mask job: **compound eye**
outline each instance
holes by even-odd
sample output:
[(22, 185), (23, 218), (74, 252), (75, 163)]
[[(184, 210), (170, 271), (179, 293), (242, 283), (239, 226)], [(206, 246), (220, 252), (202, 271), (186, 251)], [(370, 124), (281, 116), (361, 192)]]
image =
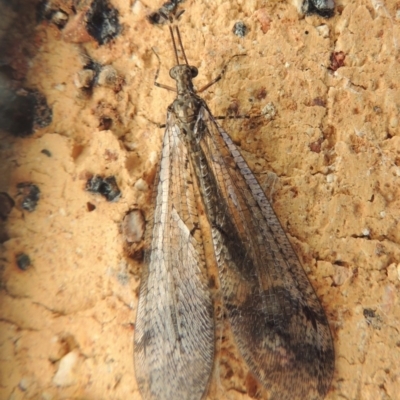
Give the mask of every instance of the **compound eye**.
[(190, 66), (192, 78), (196, 77), (198, 74), (198, 69), (196, 67), (192, 66)]
[(171, 78), (176, 80), (177, 72), (177, 71), (176, 67), (174, 67), (170, 69), (169, 74)]

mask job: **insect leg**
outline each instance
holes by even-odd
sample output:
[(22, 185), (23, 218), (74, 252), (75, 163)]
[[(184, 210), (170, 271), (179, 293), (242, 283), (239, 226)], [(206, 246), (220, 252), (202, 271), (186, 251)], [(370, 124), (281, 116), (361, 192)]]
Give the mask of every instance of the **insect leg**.
[(166, 85), (162, 84), (158, 82), (157, 81), (159, 75), (160, 67), (161, 63), (160, 58), (156, 51), (152, 48), (153, 53), (155, 54), (158, 59), (159, 63), (155, 76), (154, 81), (154, 85), (156, 86), (170, 91), (177, 92), (176, 88)]
[(225, 65), (221, 71), (219, 75), (210, 82), (197, 91), (197, 93), (201, 93), (219, 81), (223, 76), (224, 75), (229, 64), (233, 58), (241, 56), (245, 56), (247, 54), (239, 54), (232, 56), (229, 60)]

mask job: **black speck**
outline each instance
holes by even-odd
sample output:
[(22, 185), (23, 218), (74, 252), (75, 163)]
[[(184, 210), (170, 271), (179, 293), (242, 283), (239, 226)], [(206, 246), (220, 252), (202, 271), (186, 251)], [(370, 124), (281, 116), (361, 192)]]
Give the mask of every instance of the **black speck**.
[(119, 199), (121, 193), (114, 176), (111, 176), (104, 178), (98, 175), (95, 175), (89, 179), (86, 184), (86, 190), (94, 193), (98, 193), (104, 196), (107, 201), (114, 201)]
[(334, 4), (333, 0), (304, 0), (301, 9), (303, 13), (307, 15), (316, 14), (324, 18), (331, 18), (334, 14)]
[(30, 258), (27, 254), (23, 253), (20, 253), (16, 255), (16, 261), (17, 265), (20, 270), (25, 271), (28, 269), (31, 264), (31, 262)]
[(91, 192), (98, 193), (99, 193), (100, 186), (101, 186), (103, 182), (103, 178), (102, 177), (98, 175), (94, 175), (87, 181), (86, 186), (86, 190)]
[(17, 184), (18, 196), (23, 196), (21, 200), (20, 199), (20, 204), (21, 208), (30, 212), (35, 210), (40, 197), (40, 192), (39, 188), (35, 184), (28, 182), (22, 182)]
[(152, 24), (163, 24), (169, 21), (169, 16), (175, 14), (176, 12), (177, 7), (180, 3), (184, 1), (185, 0), (173, 0), (163, 4), (157, 11), (153, 12), (147, 16), (148, 21)]
[(365, 318), (368, 325), (375, 329), (380, 330), (382, 326), (382, 320), (380, 316), (376, 313), (376, 311), (370, 308), (366, 308), (363, 310), (363, 314)]
[(104, 182), (101, 186), (101, 194), (106, 197), (107, 201), (112, 201), (116, 200), (120, 197), (121, 193), (117, 184), (116, 180), (114, 176), (110, 176), (110, 177), (105, 178)]
[(248, 33), (248, 29), (246, 25), (241, 21), (239, 21), (235, 23), (233, 27), (233, 32), (236, 36), (243, 37)]
[(34, 133), (34, 129), (42, 128), (50, 124), (52, 119), (52, 111), (48, 106), (45, 97), (39, 92), (35, 90), (27, 90), (23, 89), (16, 91), (2, 88), (0, 95), (0, 126), (6, 131), (15, 136), (22, 137), (26, 137)]
[(87, 29), (88, 33), (101, 45), (107, 43), (117, 36), (121, 31), (121, 26), (118, 17), (119, 13), (117, 9), (112, 6), (107, 0), (94, 0), (91, 4), (90, 10), (86, 13)]
[(0, 195), (0, 219), (4, 221), (6, 220), (8, 216), (15, 204), (14, 200), (5, 192), (1, 192)]
[(52, 157), (52, 153), (48, 150), (47, 149), (43, 149), (42, 148), (41, 153), (49, 157)]

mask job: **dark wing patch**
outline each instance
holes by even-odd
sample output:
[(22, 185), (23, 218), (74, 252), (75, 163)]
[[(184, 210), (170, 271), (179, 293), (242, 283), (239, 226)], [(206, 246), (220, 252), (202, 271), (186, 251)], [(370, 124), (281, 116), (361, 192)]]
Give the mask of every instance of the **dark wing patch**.
[(272, 400), (322, 400), (329, 388), (334, 368), (334, 350), (329, 326), (324, 312), (312, 287), (276, 215), (252, 172), (227, 134), (216, 122), (204, 104), (198, 116), (199, 125), (195, 131), (200, 139), (200, 146), (204, 163), (203, 170), (208, 172), (208, 187), (202, 192), (206, 203), (212, 204), (212, 233), (215, 253), (219, 268), (224, 302), (235, 339), (243, 357), (252, 371), (270, 392)]

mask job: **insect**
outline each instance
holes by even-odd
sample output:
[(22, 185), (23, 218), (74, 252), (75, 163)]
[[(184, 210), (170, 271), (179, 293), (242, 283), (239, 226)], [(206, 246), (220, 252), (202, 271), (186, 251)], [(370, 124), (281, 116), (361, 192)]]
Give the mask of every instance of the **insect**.
[(222, 75), (196, 92), (192, 82), (198, 73), (197, 68), (188, 64), (177, 25), (174, 30), (184, 62), (180, 64), (173, 27), (169, 26), (177, 64), (170, 71), (170, 75), (176, 82), (176, 88), (155, 83), (178, 94), (168, 109), (162, 152), (153, 193), (155, 208), (147, 232), (148, 247), (142, 274), (134, 342), (135, 371), (139, 389), (144, 400), (199, 400), (205, 396), (214, 360), (214, 328), (213, 305), (208, 284), (206, 265), (195, 192), (199, 190), (211, 234), (220, 279), (223, 302), (237, 346), (252, 372), (269, 391), (271, 400), (322, 400), (329, 388), (334, 368), (334, 351), (328, 322), (316, 295), (270, 204), (255, 177), (229, 136), (217, 123), (204, 100), (198, 94), (216, 82)]

